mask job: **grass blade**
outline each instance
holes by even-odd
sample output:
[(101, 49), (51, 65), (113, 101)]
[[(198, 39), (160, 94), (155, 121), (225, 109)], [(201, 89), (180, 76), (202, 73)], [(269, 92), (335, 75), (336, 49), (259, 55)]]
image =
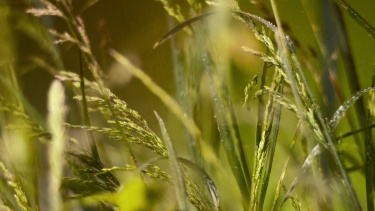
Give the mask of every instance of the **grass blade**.
[[(209, 88), (217, 124), (220, 135), (221, 140), (233, 173), (235, 177), (242, 194), (244, 198), (244, 203), (245, 207), (247, 206), (247, 202), (246, 202), (249, 197), (250, 181), (250, 171), (248, 168), (247, 162), (243, 152), (240, 152), (240, 157), (237, 155), (236, 146), (242, 145), (238, 132), (232, 125), (236, 124), (235, 122), (231, 122), (234, 120), (233, 113), (230, 103), (228, 100), (228, 91), (226, 87), (222, 84), (217, 84), (219, 83), (211, 68), (210, 60), (207, 52), (203, 52), (202, 59), (204, 63), (205, 69), (205, 73), (208, 78)], [(219, 94), (218, 90), (221, 90), (222, 95)], [(241, 148), (237, 149), (241, 151)]]
[(217, 12), (208, 12), (210, 13), (205, 13), (192, 18), (179, 24), (173, 28), (168, 32), (164, 35), (162, 37), (159, 41), (155, 43), (153, 47), (154, 49), (156, 48), (165, 42), (169, 39), (176, 33), (195, 22), (206, 18), (212, 15), (217, 14)]
[[(278, 104), (273, 106), (275, 107), (274, 108), (272, 120), (272, 124), (270, 134), (270, 141), (269, 139), (270, 145), (268, 151), (268, 155), (266, 159), (266, 163), (265, 167), (263, 183), (260, 196), (260, 200), (262, 204), (265, 199), (266, 194), (270, 177), (272, 167), (274, 160), (274, 155), (276, 148), (276, 143), (278, 135), (281, 116), (281, 106), (282, 105)], [(283, 86), (283, 82), (281, 81), (277, 88), (277, 92), (282, 92)]]
[(186, 159), (181, 157), (178, 157), (178, 160), (182, 163), (189, 167), (191, 169), (198, 173), (204, 180), (204, 181), (208, 188), (211, 195), (212, 200), (216, 209), (218, 209), (219, 205), (219, 193), (217, 188), (214, 182), (210, 176), (202, 169), (194, 163), (189, 160)]
[(356, 101), (364, 94), (375, 89), (372, 87), (369, 88), (364, 89), (360, 91), (359, 91), (348, 100), (342, 105), (340, 106), (333, 116), (329, 123), (329, 124), (333, 131), (334, 130), (345, 113), (349, 108), (351, 104), (352, 104)]
[(348, 13), (350, 17), (354, 19), (367, 33), (375, 39), (375, 28), (372, 26), (358, 13), (348, 4), (343, 0), (334, 0), (335, 3)]
[[(85, 86), (85, 75), (83, 61), (82, 51), (80, 49), (79, 53), (80, 57), (80, 89), (82, 96), (82, 104), (84, 124), (87, 126), (91, 126), (91, 121), (88, 110), (86, 95)], [(94, 158), (100, 160), (99, 154), (97, 148), (95, 141), (95, 139), (93, 134), (91, 131), (87, 131), (87, 136), (89, 140), (89, 144), (90, 146), (91, 152)]]
[(375, 128), (375, 124), (372, 124), (364, 128), (356, 129), (358, 130), (353, 130), (349, 132), (343, 134), (336, 137), (336, 141), (337, 140), (343, 139), (356, 134), (361, 132), (369, 130), (373, 128)]
[(185, 114), (177, 102), (154, 82), (151, 78), (140, 69), (132, 65), (129, 60), (117, 52), (111, 49), (110, 55), (116, 60), (125, 68), (136, 77), (154, 94), (172, 111), (181, 122), (189, 131), (193, 136), (199, 138), (201, 133), (200, 131), (192, 120), (188, 118), (185, 118)]
[[(368, 130), (366, 133), (365, 140), (365, 168), (366, 190), (366, 195), (367, 209), (368, 211), (373, 210), (374, 210), (374, 176), (374, 158), (375, 160), (374, 150), (372, 130)], [(369, 106), (367, 110), (367, 125), (370, 125), (373, 121), (374, 113), (372, 109), (373, 109), (374, 105), (373, 105), (375, 96), (374, 97), (374, 92), (370, 92), (370, 95), (368, 105)], [(372, 77), (372, 81), (371, 86), (374, 87), (375, 85), (375, 57), (373, 66), (374, 65)]]
[(163, 121), (159, 115), (155, 112), (156, 117), (158, 120), (159, 124), (164, 140), (165, 144), (167, 148), (169, 161), (170, 162), (170, 166), (174, 180), (175, 183), (174, 188), (176, 196), (178, 208), (178, 210), (187, 210), (187, 203), (186, 199), (187, 199), (185, 192), (184, 177), (180, 166), (172, 143), (165, 127), (165, 125)]

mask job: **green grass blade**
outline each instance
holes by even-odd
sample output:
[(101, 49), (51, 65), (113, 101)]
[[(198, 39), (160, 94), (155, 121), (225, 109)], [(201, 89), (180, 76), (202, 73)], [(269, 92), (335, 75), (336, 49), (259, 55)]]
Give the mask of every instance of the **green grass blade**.
[[(374, 175), (374, 161), (375, 157), (374, 150), (373, 137), (372, 130), (368, 130), (366, 133), (365, 140), (365, 168), (366, 190), (366, 195), (367, 209), (368, 211), (373, 210), (374, 210)], [(368, 101), (367, 116), (367, 125), (368, 125), (372, 124), (374, 115), (373, 109), (374, 107), (373, 103), (374, 103), (375, 96), (374, 91), (370, 92), (370, 96)], [(374, 64), (372, 76), (372, 81), (371, 86), (374, 87), (375, 85), (375, 56), (374, 58)]]
[(197, 165), (191, 161), (181, 157), (178, 157), (179, 162), (180, 162), (187, 166), (191, 169), (198, 173), (204, 180), (204, 181), (208, 188), (211, 195), (212, 200), (215, 207), (216, 208), (218, 209), (219, 205), (219, 193), (214, 181), (212, 179), (204, 170)]
[[(257, 118), (256, 137), (256, 142), (255, 144), (258, 149), (259, 145), (259, 144), (261, 140), (261, 137), (264, 120), (265, 108), (265, 97), (261, 96), (258, 96), (258, 109)], [(263, 62), (262, 67), (261, 74), (261, 78), (259, 87), (264, 87), (266, 80), (268, 66), (266, 62)]]
[[(246, 201), (249, 197), (249, 189), (251, 185), (249, 179), (250, 181), (250, 171), (245, 157), (242, 151), (239, 158), (236, 150), (236, 146), (242, 145), (238, 132), (236, 132), (232, 125), (236, 124), (236, 122), (232, 122), (233, 120), (233, 113), (231, 110), (227, 88), (223, 84), (219, 84), (217, 77), (212, 71), (207, 52), (203, 52), (203, 60), (205, 68), (205, 73), (208, 78), (208, 84), (212, 101), (217, 124), (220, 135), (221, 140), (233, 173), (235, 177), (242, 194), (244, 198), (244, 205), (246, 206), (247, 202)], [(220, 90), (222, 94), (217, 91)]]
[[(186, 71), (188, 67), (184, 66), (184, 60), (189, 54), (189, 48), (183, 50), (178, 48), (178, 39), (172, 36), (171, 41), (171, 54), (173, 63), (174, 83), (175, 83), (178, 100), (183, 110), (186, 114), (188, 118), (193, 118), (194, 105), (190, 102), (194, 102), (193, 98), (189, 92), (193, 92), (194, 95), (198, 93), (198, 85), (194, 86), (195, 85), (186, 85), (186, 81), (188, 80), (190, 75), (197, 74), (197, 71), (191, 71), (187, 73)], [(203, 162), (201, 152), (201, 146), (197, 143), (198, 141), (195, 137), (191, 135), (188, 131), (184, 130), (184, 135), (188, 141), (187, 142), (190, 153), (194, 162), (199, 166), (203, 166)], [(168, 19), (168, 24), (169, 28), (172, 28), (174, 24), (173, 18), (169, 16)], [(189, 87), (193, 86), (193, 88)]]
[(205, 13), (192, 18), (179, 24), (173, 28), (168, 32), (164, 35), (162, 37), (159, 41), (154, 44), (153, 48), (156, 48), (165, 42), (169, 39), (176, 33), (195, 22), (206, 18), (215, 14), (217, 14), (217, 12), (208, 12), (210, 13)]
[(364, 18), (351, 7), (346, 1), (342, 0), (335, 0), (333, 1), (349, 14), (349, 16), (355, 20), (367, 33), (375, 39), (375, 28), (368, 23)]
[(181, 122), (189, 131), (193, 136), (199, 138), (201, 133), (195, 124), (191, 119), (185, 117), (185, 114), (177, 102), (167, 93), (161, 88), (146, 74), (140, 69), (132, 65), (129, 60), (117, 52), (111, 49), (110, 55), (116, 60), (125, 68), (137, 78), (154, 94), (172, 111)]
[[(91, 121), (88, 110), (86, 95), (85, 86), (85, 73), (84, 69), (82, 52), (80, 49), (79, 53), (80, 57), (80, 89), (82, 96), (82, 104), (84, 124), (87, 126), (91, 126)], [(89, 142), (90, 148), (94, 158), (100, 160), (100, 159), (97, 147), (95, 141), (95, 139), (91, 131), (87, 131), (87, 136), (89, 140)]]
[(364, 89), (360, 91), (359, 91), (355, 94), (348, 100), (342, 105), (340, 106), (333, 116), (329, 123), (329, 126), (334, 130), (345, 113), (353, 103), (359, 99), (362, 95), (371, 91), (375, 89), (372, 87), (369, 88)]
[(187, 210), (187, 200), (186, 202), (187, 197), (185, 193), (184, 177), (175, 152), (172, 141), (171, 141), (166, 129), (165, 125), (163, 121), (159, 115), (155, 112), (156, 117), (158, 120), (159, 124), (164, 140), (165, 144), (167, 148), (169, 161), (170, 162), (170, 166), (174, 180), (175, 183), (174, 188), (176, 196), (178, 210)]
[[(269, 181), (270, 179), (271, 171), (274, 160), (274, 155), (276, 148), (276, 143), (278, 136), (280, 120), (281, 120), (281, 110), (282, 106), (279, 104), (275, 105), (274, 104), (274, 108), (272, 120), (272, 124), (270, 134), (269, 142), (270, 145), (268, 151), (270, 152), (266, 153), (269, 155), (266, 158), (266, 162), (264, 174), (264, 178), (262, 182), (263, 183), (260, 195), (260, 200), (263, 204), (265, 199)], [(283, 82), (281, 81), (277, 88), (277, 92), (282, 92), (283, 86)]]
[(336, 140), (340, 140), (351, 136), (358, 133), (369, 130), (375, 127), (375, 124), (372, 124), (364, 128), (356, 129), (358, 130), (353, 130), (349, 132), (343, 134), (336, 137)]

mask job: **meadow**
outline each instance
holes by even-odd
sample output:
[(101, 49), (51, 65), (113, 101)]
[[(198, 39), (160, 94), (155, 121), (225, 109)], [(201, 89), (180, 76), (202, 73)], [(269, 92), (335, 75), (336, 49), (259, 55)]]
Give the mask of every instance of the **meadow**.
[(375, 108), (375, 25), (374, 3), (343, 0), (272, 0), (268, 1), (254, 0), (152, 0), (127, 1), (81, 0), (1, 0), (0, 8), (0, 210), (120, 210), (125, 211), (158, 210), (249, 210), (374, 210), (374, 140), (373, 135)]

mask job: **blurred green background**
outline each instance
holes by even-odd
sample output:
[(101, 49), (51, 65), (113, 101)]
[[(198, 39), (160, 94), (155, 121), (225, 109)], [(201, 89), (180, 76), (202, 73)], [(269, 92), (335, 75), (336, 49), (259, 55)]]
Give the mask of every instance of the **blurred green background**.
[[(81, 16), (85, 23), (86, 29), (94, 52), (109, 79), (116, 79), (110, 86), (114, 92), (146, 116), (152, 116), (152, 110), (160, 110), (164, 109), (155, 97), (146, 90), (137, 80), (131, 79), (127, 76), (112, 76), (111, 69), (113, 62), (107, 54), (109, 48), (115, 49), (127, 56), (133, 63), (145, 71), (161, 86), (173, 95), (174, 89), (170, 41), (153, 50), (153, 46), (168, 30), (168, 16), (159, 2), (147, 0), (132, 1), (128, 0), (120, 1), (111, 1), (75, 0), (73, 3), (75, 12)], [(28, 99), (37, 109), (40, 113), (45, 114), (45, 94), (52, 76), (34, 65), (30, 61), (30, 57), (41, 56), (50, 63), (58, 63), (52, 54), (45, 53), (52, 50), (48, 49), (49, 37), (44, 30), (43, 25), (62, 31), (66, 30), (62, 21), (55, 18), (45, 18), (41, 21), (25, 13), (25, 9), (36, 3), (32, 1), (15, 0), (11, 1), (2, 0), (2, 9), (1, 41), (2, 47), (1, 56), (3, 63), (10, 58), (17, 62), (19, 75), (22, 80), (21, 85)], [(306, 60), (313, 65), (313, 71), (321, 72), (323, 68), (323, 60), (310, 23), (316, 23), (315, 28), (323, 34), (324, 27), (334, 28), (333, 25), (323, 26), (330, 21), (324, 20), (325, 2), (321, 0), (312, 2), (304, 0), (282, 0), (278, 2), (281, 17), (285, 25), (286, 32), (293, 37), (298, 46), (297, 52), (302, 55), (302, 60)], [(252, 56), (242, 52), (239, 48), (243, 45), (261, 49), (242, 25), (238, 24), (231, 27), (230, 40), (231, 59), (236, 69), (232, 73), (235, 78), (232, 85), (236, 91), (241, 91), (253, 74), (259, 70), (260, 61)], [(375, 52), (375, 41), (343, 11), (344, 20), (349, 37), (352, 53), (361, 83), (362, 88), (369, 86), (369, 74), (373, 67), (373, 56)], [(61, 56), (64, 66), (60, 68), (76, 72), (79, 70), (79, 55), (78, 50), (75, 46), (62, 44), (57, 46), (56, 52)], [(369, 1), (348, 1), (370, 24), (374, 25), (373, 3)], [(239, 1), (241, 7), (245, 10), (270, 20), (270, 9), (268, 1), (261, 1), (268, 9), (263, 11), (247, 1)], [(346, 74), (339, 68), (337, 72), (340, 83), (347, 83)], [(333, 43), (337, 42), (337, 36), (333, 34), (328, 34), (326, 39)], [(341, 55), (335, 55), (340, 68)], [(93, 3), (90, 7), (86, 8), (89, 2)], [(188, 6), (182, 1), (178, 1), (183, 5)], [(154, 117), (148, 121), (155, 122)], [(149, 105), (156, 106), (151, 110)], [(235, 96), (242, 93), (232, 93)]]

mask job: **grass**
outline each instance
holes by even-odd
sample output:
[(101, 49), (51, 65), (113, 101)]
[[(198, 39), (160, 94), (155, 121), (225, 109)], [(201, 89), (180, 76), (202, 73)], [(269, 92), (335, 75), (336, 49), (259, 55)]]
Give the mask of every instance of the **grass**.
[[(84, 14), (94, 8), (99, 1), (87, 1), (82, 5), (69, 1), (40, 0), (37, 4), (4, 2), (0, 4), (2, 13), (0, 39), (4, 47), (0, 52), (0, 139), (1, 143), (0, 170), (0, 207), (5, 210), (70, 210), (74, 209), (115, 210), (341, 210), (374, 210), (374, 149), (372, 137), (374, 102), (375, 64), (371, 64), (373, 71), (361, 71), (351, 47), (349, 20), (369, 35), (371, 43), (375, 31), (370, 22), (348, 3), (342, 0), (329, 3), (333, 12), (327, 15), (335, 21), (326, 23), (337, 27), (335, 34), (327, 35), (316, 29), (318, 12), (305, 1), (301, 1), (316, 45), (307, 47), (312, 52), (309, 57), (304, 50), (310, 41), (294, 36), (283, 20), (281, 3), (271, 0), (269, 5), (261, 2), (213, 1), (189, 0), (185, 2), (158, 0), (159, 7), (164, 8), (169, 28), (150, 47), (154, 52), (169, 45), (174, 81), (168, 79), (167, 83), (175, 83), (177, 97), (165, 90), (158, 79), (154, 78), (117, 49), (106, 48), (105, 54), (160, 101), (168, 112), (159, 112), (155, 104), (147, 105), (148, 110), (156, 115), (145, 116), (134, 108), (107, 86), (107, 66), (99, 60), (85, 22)], [(51, 76), (45, 115), (37, 110), (23, 88), (23, 74), (42, 69)], [(77, 52), (78, 69), (72, 70), (60, 54), (67, 48)], [(32, 40), (38, 50), (18, 49), (16, 39), (26, 37)], [(242, 44), (231, 49), (239, 28), (245, 30), (249, 39), (239, 40)], [(240, 66), (235, 57), (263, 63), (259, 66)], [(333, 48), (324, 36), (336, 36), (337, 44)], [(246, 11), (249, 5), (256, 8), (257, 15)], [(245, 69), (256, 69), (251, 72), (241, 73), (241, 79), (235, 76)], [(345, 71), (350, 85), (344, 82), (341, 70)], [(18, 20), (16, 27), (4, 20)], [(142, 94), (137, 92), (132, 95), (142, 100)], [(322, 64), (323, 72), (314, 70)], [(358, 78), (372, 78), (364, 83)], [(342, 56), (342, 61), (336, 59), (335, 54)], [(24, 62), (23, 52), (28, 55)], [(36, 27), (26, 27), (28, 23)]]

